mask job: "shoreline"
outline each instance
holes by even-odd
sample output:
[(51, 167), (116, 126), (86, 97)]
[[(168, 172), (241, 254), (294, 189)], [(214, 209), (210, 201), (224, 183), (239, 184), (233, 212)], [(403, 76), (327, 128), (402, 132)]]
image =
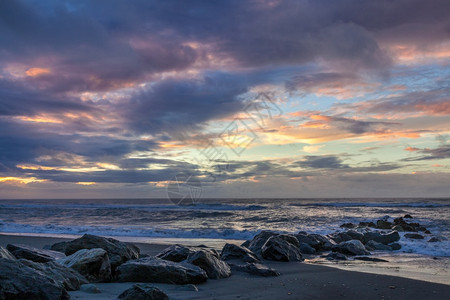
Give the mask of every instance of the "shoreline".
[[(197, 285), (198, 291), (192, 291), (186, 286), (182, 286), (163, 284), (151, 284), (158, 287), (168, 294), (171, 299), (273, 299), (326, 298), (349, 299), (357, 299), (403, 298), (410, 297), (424, 299), (434, 299), (450, 295), (450, 281), (437, 283), (423, 280), (415, 280), (402, 277), (397, 274), (381, 275), (360, 268), (363, 264), (354, 265), (347, 268), (332, 263), (310, 262), (307, 258), (305, 262), (282, 262), (264, 261), (265, 264), (280, 271), (281, 276), (268, 278), (255, 276), (244, 273), (237, 273), (226, 279), (214, 280), (209, 280), (205, 283)], [(68, 292), (75, 299), (112, 299), (133, 285), (133, 283), (95, 283), (102, 292), (101, 294), (91, 294), (81, 291)], [(58, 242), (70, 240), (70, 238), (43, 237), (20, 235), (10, 235), (1, 233), (0, 238), (0, 246), (4, 247), (9, 243), (24, 244), (39, 248)], [(168, 244), (154, 243), (135, 243), (141, 250), (141, 254), (154, 255), (166, 248)], [(370, 263), (372, 270), (374, 266), (381, 265), (378, 263)]]

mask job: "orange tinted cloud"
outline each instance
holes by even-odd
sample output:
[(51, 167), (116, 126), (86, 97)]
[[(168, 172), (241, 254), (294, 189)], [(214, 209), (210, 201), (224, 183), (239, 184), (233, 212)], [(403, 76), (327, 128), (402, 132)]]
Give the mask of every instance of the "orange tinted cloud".
[(408, 147), (403, 150), (406, 151), (411, 152), (420, 151), (421, 149), (413, 147)]
[(30, 68), (24, 73), (28, 76), (31, 77), (42, 76), (40, 75), (50, 74), (51, 72), (51, 70), (47, 68), (41, 68), (35, 67), (37, 68)]

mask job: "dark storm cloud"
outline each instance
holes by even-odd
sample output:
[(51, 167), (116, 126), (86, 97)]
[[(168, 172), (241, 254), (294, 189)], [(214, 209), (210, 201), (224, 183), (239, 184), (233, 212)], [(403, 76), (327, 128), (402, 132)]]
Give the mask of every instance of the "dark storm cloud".
[(329, 155), (331, 156), (305, 156), (303, 160), (295, 163), (304, 168), (321, 169), (338, 169), (349, 168), (348, 164), (343, 164), (341, 158), (335, 156)]

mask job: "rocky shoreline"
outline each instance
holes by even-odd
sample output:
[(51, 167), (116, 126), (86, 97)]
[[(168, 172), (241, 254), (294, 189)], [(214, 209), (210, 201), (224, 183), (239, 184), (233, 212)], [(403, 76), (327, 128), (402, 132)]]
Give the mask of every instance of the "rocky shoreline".
[[(81, 290), (94, 294), (100, 292), (95, 284), (114, 282), (132, 282), (136, 284), (116, 296), (120, 299), (168, 299), (167, 293), (150, 284), (159, 283), (190, 286), (191, 290), (196, 290), (198, 285), (210, 280), (219, 280), (240, 273), (263, 277), (276, 277), (283, 273), (267, 264), (271, 261), (282, 262), (301, 262), (305, 257), (321, 257), (331, 260), (346, 260), (350, 257), (362, 260), (381, 261), (368, 255), (375, 251), (396, 251), (401, 249), (399, 232), (408, 231), (403, 238), (414, 239), (422, 239), (431, 234), (426, 228), (417, 223), (404, 221), (412, 216), (406, 215), (395, 219), (386, 217), (374, 222), (356, 224), (346, 223), (341, 226), (345, 231), (331, 233), (327, 235), (311, 234), (300, 232), (296, 234), (284, 234), (268, 231), (263, 231), (241, 245), (227, 244), (220, 251), (201, 245), (195, 247), (179, 245), (172, 245), (153, 256), (142, 254), (137, 246), (110, 238), (106, 238), (87, 234), (75, 240), (56, 243), (44, 249), (18, 244), (8, 244), (6, 248), (0, 247), (0, 299), (70, 299), (69, 291)], [(436, 242), (436, 237), (428, 238), (428, 242)]]

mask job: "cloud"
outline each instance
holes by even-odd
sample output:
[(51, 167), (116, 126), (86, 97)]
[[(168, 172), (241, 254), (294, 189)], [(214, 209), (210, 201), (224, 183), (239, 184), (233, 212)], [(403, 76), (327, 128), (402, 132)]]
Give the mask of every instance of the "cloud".
[(417, 149), (413, 151), (423, 154), (422, 156), (418, 156), (406, 158), (405, 157), (404, 161), (418, 161), (433, 160), (437, 160), (446, 159), (450, 158), (450, 145), (442, 145), (440, 146), (432, 149), (428, 148), (422, 149)]

